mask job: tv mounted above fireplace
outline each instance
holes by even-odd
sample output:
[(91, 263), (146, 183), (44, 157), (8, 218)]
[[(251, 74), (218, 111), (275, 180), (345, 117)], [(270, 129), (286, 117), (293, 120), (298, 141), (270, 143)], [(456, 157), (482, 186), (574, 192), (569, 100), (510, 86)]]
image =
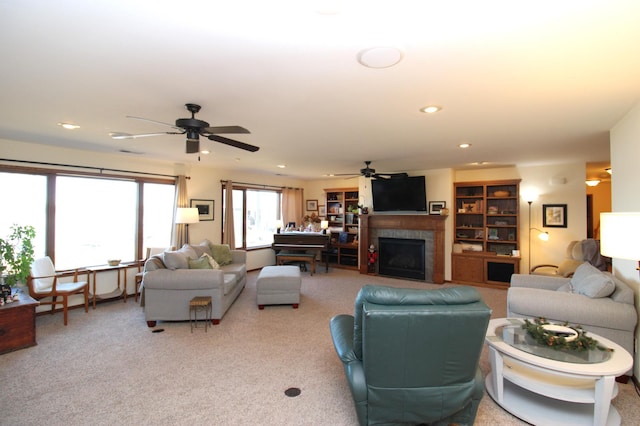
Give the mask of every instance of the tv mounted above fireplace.
[(425, 176), (411, 176), (409, 177), (371, 180), (371, 184), (373, 201), (373, 208), (375, 212), (427, 212)]

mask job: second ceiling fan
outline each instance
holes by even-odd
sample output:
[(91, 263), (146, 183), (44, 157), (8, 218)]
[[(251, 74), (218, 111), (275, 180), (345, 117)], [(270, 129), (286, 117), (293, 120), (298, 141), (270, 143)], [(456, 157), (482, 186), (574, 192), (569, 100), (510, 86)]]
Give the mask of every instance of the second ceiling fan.
[[(359, 176), (363, 176), (367, 178), (380, 179), (407, 178), (408, 174), (404, 172), (396, 173), (376, 173), (376, 170), (370, 167), (371, 161), (366, 159), (365, 164), (365, 168), (360, 169), (360, 173)], [(334, 174), (334, 176), (357, 176), (359, 175), (353, 174)]]
[(186, 153), (198, 153), (200, 150), (200, 135), (211, 140), (251, 152), (259, 151), (259, 147), (218, 135), (221, 134), (250, 134), (249, 130), (243, 127), (235, 125), (231, 126), (217, 126), (211, 127), (208, 122), (201, 120), (195, 118), (195, 114), (200, 111), (201, 106), (196, 104), (188, 103), (184, 106), (191, 114), (191, 118), (180, 118), (175, 121), (175, 125), (145, 118), (132, 116), (126, 116), (129, 118), (147, 121), (171, 127), (174, 131), (161, 132), (137, 134), (132, 134), (117, 132), (110, 133), (111, 137), (116, 140), (155, 136), (168, 134), (171, 135), (179, 135), (186, 134)]

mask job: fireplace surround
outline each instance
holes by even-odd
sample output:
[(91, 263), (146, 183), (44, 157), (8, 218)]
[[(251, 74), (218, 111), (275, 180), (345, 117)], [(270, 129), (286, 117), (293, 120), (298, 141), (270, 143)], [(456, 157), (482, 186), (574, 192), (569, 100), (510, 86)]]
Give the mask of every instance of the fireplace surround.
[(432, 215), (404, 215), (370, 214), (368, 215), (360, 215), (360, 244), (359, 249), (360, 273), (367, 274), (367, 254), (368, 248), (372, 243), (377, 249), (379, 237), (397, 238), (420, 239), (425, 241), (425, 276), (424, 281), (440, 284), (444, 283), (445, 245), (445, 221), (448, 216)]

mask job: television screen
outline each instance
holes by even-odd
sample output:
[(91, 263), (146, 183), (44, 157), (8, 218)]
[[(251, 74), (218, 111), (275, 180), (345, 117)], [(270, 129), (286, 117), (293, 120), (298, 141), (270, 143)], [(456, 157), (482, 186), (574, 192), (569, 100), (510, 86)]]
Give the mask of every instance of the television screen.
[(411, 176), (406, 178), (375, 179), (371, 181), (373, 204), (374, 211), (410, 211), (427, 212), (426, 199), (425, 176)]

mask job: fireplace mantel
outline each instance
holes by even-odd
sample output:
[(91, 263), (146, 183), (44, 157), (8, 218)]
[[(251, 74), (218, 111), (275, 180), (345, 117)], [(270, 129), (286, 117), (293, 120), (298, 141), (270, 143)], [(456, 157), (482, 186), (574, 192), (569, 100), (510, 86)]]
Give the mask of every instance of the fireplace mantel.
[(433, 264), (433, 282), (439, 284), (444, 283), (444, 276), (445, 262), (444, 258), (445, 250), (444, 244), (445, 236), (445, 221), (448, 216), (432, 215), (380, 215), (373, 214), (369, 215), (360, 215), (360, 244), (359, 248), (360, 268), (360, 274), (367, 274), (367, 254), (371, 239), (371, 230), (376, 229), (419, 230), (433, 231), (434, 235), (434, 255), (432, 260)]

